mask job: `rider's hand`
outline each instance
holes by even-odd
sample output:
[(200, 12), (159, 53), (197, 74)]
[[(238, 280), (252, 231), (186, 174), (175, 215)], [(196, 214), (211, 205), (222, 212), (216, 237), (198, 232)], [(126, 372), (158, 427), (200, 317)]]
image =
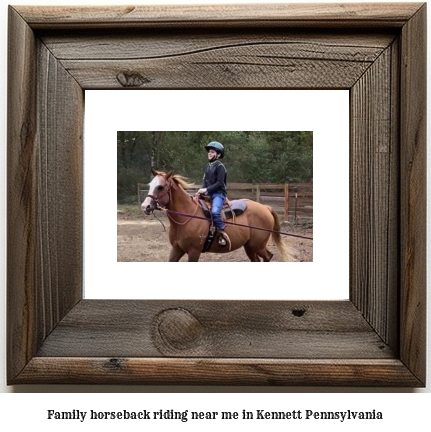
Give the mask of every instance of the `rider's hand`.
[(202, 195), (207, 193), (207, 189), (206, 188), (202, 188), (198, 190), (197, 195)]

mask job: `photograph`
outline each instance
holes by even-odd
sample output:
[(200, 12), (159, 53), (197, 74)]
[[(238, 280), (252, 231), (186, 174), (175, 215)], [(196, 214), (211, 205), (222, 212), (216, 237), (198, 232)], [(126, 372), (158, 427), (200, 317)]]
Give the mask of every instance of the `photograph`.
[[(86, 299), (143, 299), (343, 300), (349, 297), (349, 93), (344, 90), (231, 90), (227, 92), (210, 90), (158, 90), (117, 92), (102, 90), (86, 90), (84, 144), (84, 294)], [(201, 193), (208, 188), (210, 193), (221, 187), (220, 199), (227, 208), (220, 210), (221, 227), (214, 222), (212, 201), (208, 193)], [(331, 267), (331, 285), (322, 291), (319, 281), (324, 280)], [(257, 271), (256, 264), (270, 259), (271, 269)], [(206, 277), (214, 270), (231, 283), (219, 284), (219, 278)], [(280, 283), (288, 274), (289, 284)], [(194, 278), (189, 279), (191, 265)], [(172, 267), (171, 260), (180, 262)], [(205, 290), (200, 284), (205, 279)]]
[(117, 202), (118, 262), (188, 261), (265, 262), (313, 262), (313, 132), (308, 131), (118, 131), (117, 136)]

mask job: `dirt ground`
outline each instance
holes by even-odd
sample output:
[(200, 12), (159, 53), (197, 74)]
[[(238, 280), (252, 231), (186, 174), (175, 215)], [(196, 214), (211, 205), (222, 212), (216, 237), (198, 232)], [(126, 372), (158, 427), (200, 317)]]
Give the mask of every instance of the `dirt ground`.
[[(169, 221), (163, 213), (157, 213), (158, 220), (153, 216), (145, 216), (125, 208), (119, 208), (117, 212), (117, 262), (164, 262), (168, 261), (170, 246), (168, 238)], [(293, 250), (294, 261), (304, 262), (313, 261), (313, 241), (287, 236), (283, 236), (284, 242)], [(201, 255), (200, 261), (215, 262), (250, 262), (243, 248), (238, 250), (223, 254), (206, 253)], [(313, 237), (313, 228), (311, 222), (299, 222), (295, 223), (282, 223), (281, 231), (309, 237)], [(282, 262), (280, 254), (270, 238), (268, 248), (274, 255), (272, 262)], [(166, 226), (165, 231), (160, 220)], [(187, 261), (186, 255), (181, 261)]]

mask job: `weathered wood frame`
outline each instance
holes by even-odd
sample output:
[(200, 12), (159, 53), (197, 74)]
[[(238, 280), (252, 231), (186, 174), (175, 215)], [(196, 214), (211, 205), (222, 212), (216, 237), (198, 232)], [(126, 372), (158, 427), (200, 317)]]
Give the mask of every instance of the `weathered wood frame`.
[[(425, 149), (426, 139), (425, 62), (426, 4), (358, 4), (307, 4), (262, 6), (65, 8), (9, 7), (8, 96), (8, 180), (7, 383), (141, 383), (400, 386), (425, 386), (425, 320), (426, 296), (425, 273)], [(351, 101), (350, 224), (350, 300), (337, 302), (259, 301), (94, 301), (82, 299), (83, 240), (82, 235), (82, 160), (84, 89), (116, 89), (127, 88), (305, 88), (350, 88)]]

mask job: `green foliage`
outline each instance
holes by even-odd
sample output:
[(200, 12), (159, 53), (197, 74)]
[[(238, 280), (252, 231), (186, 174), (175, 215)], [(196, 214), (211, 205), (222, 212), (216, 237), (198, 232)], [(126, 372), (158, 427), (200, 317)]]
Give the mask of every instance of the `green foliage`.
[(148, 183), (151, 178), (151, 167), (166, 171), (172, 170), (176, 173), (186, 176), (190, 181), (201, 184), (204, 167), (207, 160), (204, 146), (211, 141), (220, 141), (226, 148), (224, 163), (228, 171), (228, 182), (262, 182), (266, 183), (307, 182), (313, 179), (313, 133), (308, 131), (292, 131), (288, 132), (278, 131), (259, 132), (241, 131), (184, 131), (180, 132), (154, 131), (118, 131), (117, 136), (117, 200), (124, 203), (132, 196), (136, 196), (137, 183)]

